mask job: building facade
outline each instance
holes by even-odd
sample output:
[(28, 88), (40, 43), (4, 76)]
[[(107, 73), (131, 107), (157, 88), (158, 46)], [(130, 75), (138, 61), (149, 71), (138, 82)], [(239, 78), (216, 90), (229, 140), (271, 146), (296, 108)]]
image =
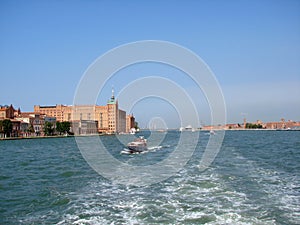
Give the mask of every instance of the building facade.
[(21, 125), (20, 126), (20, 132), (21, 130), (20, 136), (33, 136), (31, 135), (38, 136), (44, 136), (44, 126), (45, 122), (49, 122), (52, 123), (54, 129), (56, 125), (56, 118), (47, 116), (44, 114), (33, 112), (24, 112), (26, 113), (21, 113), (15, 116), (15, 120), (16, 120), (20, 121)]
[[(48, 106), (44, 106), (34, 105), (34, 112), (44, 114), (51, 117), (55, 117), (58, 122), (69, 121), (74, 124), (74, 130), (87, 130), (79, 125), (84, 124), (85, 127), (90, 127), (90, 129), (86, 132), (90, 134), (90, 133), (95, 131), (92, 124), (95, 124), (97, 132), (102, 133), (124, 133), (129, 131), (134, 125), (134, 118), (132, 114), (129, 121), (126, 116), (126, 112), (118, 108), (118, 102), (115, 98), (113, 90), (112, 95), (108, 101), (106, 105), (102, 106), (96, 105), (82, 105), (68, 106), (62, 105)], [(80, 121), (87, 121), (82, 124)], [(126, 123), (129, 122), (129, 124)]]
[[(15, 115), (17, 115), (17, 113), (21, 111), (19, 110), (21, 109), (15, 110), (11, 103), (11, 105), (10, 106), (6, 105), (2, 106), (1, 104), (0, 109), (0, 118), (1, 124), (0, 131), (0, 138), (11, 137), (18, 137), (20, 133), (21, 127), (21, 122), (17, 120), (14, 119)], [(2, 126), (4, 126), (2, 123), (5, 120), (9, 120), (11, 125), (11, 130), (5, 134), (4, 129), (7, 129)], [(7, 126), (9, 126), (8, 124)]]
[(135, 128), (136, 124), (135, 123), (135, 119), (133, 115), (127, 115), (126, 118), (126, 131), (127, 133), (131, 131), (132, 128)]
[(15, 115), (16, 112), (20, 110), (19, 109), (17, 110), (16, 111), (12, 105), (9, 106), (7, 105), (4, 106), (0, 106), (0, 120), (7, 119), (13, 119)]
[(45, 106), (35, 105), (34, 108), (34, 112), (37, 113), (44, 114), (51, 117), (55, 117), (57, 121), (61, 122), (66, 121), (68, 121), (68, 115), (71, 115), (72, 107), (63, 105), (59, 104), (61, 105), (49, 106)]
[(119, 111), (118, 120), (118, 130), (124, 133), (127, 132), (126, 129), (126, 112), (122, 110), (117, 110)]

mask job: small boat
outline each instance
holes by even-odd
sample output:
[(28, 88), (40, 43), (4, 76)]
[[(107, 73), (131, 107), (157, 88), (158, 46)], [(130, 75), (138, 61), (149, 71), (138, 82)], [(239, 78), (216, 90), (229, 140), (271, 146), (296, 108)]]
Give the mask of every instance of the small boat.
[(136, 133), (136, 129), (135, 128), (131, 128), (129, 132), (131, 133), (129, 134), (135, 134)]
[(215, 135), (216, 134), (214, 130), (210, 130), (210, 135)]
[(147, 150), (147, 139), (146, 139), (142, 136), (141, 136), (132, 142), (129, 142), (127, 145), (128, 150), (129, 148), (130, 153), (137, 153)]

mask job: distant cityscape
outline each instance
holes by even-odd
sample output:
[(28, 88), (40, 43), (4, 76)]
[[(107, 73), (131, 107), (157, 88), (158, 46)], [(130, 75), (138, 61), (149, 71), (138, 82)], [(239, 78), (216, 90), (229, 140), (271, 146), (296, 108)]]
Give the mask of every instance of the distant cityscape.
[(201, 127), (202, 130), (221, 130), (219, 129), (226, 130), (238, 130), (255, 129), (259, 129), (278, 130), (299, 130), (300, 128), (300, 121), (285, 120), (284, 118), (281, 118), (280, 121), (270, 122), (264, 122), (260, 120), (258, 120), (255, 122), (248, 122), (245, 117), (242, 123), (235, 123), (223, 125), (209, 125)]
[[(138, 125), (133, 115), (128, 113), (118, 108), (118, 101), (115, 97), (112, 89), (112, 94), (106, 105), (102, 106), (96, 105), (84, 105), (68, 106), (60, 104), (47, 106), (35, 105), (33, 112), (21, 112), (20, 108), (16, 109), (11, 105), (0, 106), (0, 138), (15, 137), (28, 137), (43, 136), (66, 135), (72, 134), (77, 135), (104, 134), (111, 134), (134, 133), (138, 130)], [(222, 125), (208, 125), (198, 128), (194, 128), (190, 125), (179, 128), (180, 131), (189, 130), (236, 130), (259, 129), (284, 130), (300, 130), (300, 122), (288, 120), (287, 122), (283, 117), (280, 121), (272, 122), (265, 122), (258, 120), (255, 122), (247, 122), (246, 117), (242, 123), (238, 123)], [(65, 127), (64, 130), (60, 128)]]

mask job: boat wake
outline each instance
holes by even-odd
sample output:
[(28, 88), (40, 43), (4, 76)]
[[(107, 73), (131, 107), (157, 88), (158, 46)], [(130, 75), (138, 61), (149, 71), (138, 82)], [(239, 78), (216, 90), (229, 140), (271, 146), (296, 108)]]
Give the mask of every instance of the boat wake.
[(152, 152), (157, 152), (155, 151), (161, 150), (165, 148), (169, 148), (171, 146), (169, 145), (165, 145), (163, 146), (157, 146), (149, 147), (145, 150), (141, 151), (133, 151), (127, 148), (125, 148), (119, 153), (122, 154), (144, 154)]

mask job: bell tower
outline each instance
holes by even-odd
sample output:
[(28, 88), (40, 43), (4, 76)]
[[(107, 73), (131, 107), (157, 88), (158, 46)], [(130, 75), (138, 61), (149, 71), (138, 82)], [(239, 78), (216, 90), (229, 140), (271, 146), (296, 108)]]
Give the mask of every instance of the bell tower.
[(109, 100), (107, 105), (108, 107), (108, 125), (109, 131), (110, 133), (114, 133), (118, 132), (118, 111), (119, 113), (118, 106), (118, 102), (115, 98), (114, 93), (114, 89), (112, 86), (112, 94), (110, 100)]

